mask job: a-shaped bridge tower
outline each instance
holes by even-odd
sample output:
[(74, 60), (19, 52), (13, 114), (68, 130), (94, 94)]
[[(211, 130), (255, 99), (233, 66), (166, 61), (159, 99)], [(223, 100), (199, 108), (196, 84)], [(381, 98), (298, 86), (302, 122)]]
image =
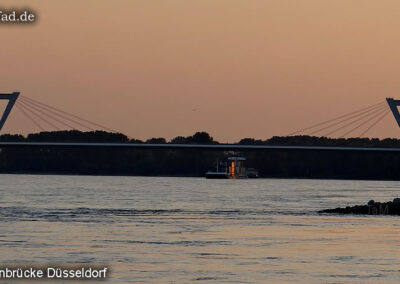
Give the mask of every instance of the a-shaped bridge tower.
[(8, 103), (0, 120), (0, 130), (2, 129), (18, 97), (20, 93), (18, 92), (14, 92), (10, 94), (0, 94), (0, 100), (8, 100)]
[(386, 98), (388, 104), (399, 127), (400, 127), (400, 114), (398, 108), (398, 107), (400, 104), (400, 100), (396, 100), (392, 98)]

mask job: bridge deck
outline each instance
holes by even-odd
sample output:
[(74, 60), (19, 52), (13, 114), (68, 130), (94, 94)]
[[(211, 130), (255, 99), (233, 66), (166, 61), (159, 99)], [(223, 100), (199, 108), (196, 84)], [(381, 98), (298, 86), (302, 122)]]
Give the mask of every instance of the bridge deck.
[(121, 148), (144, 149), (163, 149), (178, 150), (193, 149), (219, 151), (260, 151), (271, 150), (294, 151), (357, 151), (380, 152), (400, 152), (400, 148), (385, 148), (363, 147), (338, 147), (316, 146), (288, 146), (266, 145), (250, 145), (228, 144), (158, 144), (136, 143), (97, 143), (87, 142), (89, 143), (81, 142), (0, 142), (0, 148)]

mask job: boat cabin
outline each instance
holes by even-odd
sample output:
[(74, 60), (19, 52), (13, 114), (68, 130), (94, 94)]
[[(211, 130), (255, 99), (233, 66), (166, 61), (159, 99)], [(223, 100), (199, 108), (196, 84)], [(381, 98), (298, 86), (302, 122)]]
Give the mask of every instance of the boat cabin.
[(233, 157), (228, 157), (227, 161), (223, 162), (217, 162), (216, 171), (208, 171), (206, 174), (206, 178), (215, 179), (227, 179), (248, 178), (254, 178), (258, 177), (258, 172), (254, 169), (247, 169), (244, 165), (245, 160), (246, 162), (246, 157), (235, 156), (231, 156)]

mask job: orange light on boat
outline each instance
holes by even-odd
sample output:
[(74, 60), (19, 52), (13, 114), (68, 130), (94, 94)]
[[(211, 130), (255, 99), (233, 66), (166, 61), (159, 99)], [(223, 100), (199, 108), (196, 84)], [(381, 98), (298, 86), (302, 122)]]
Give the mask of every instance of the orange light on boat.
[(234, 176), (235, 174), (235, 170), (236, 164), (235, 166), (235, 161), (232, 161), (231, 164), (231, 169), (230, 167), (231, 172), (231, 176)]

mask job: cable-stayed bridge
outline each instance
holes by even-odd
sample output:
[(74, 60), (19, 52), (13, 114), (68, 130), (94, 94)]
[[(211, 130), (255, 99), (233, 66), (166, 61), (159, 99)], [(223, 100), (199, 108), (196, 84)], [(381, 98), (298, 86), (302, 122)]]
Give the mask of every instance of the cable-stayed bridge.
[(348, 137), (349, 135), (360, 138), (365, 136), (368, 132), (380, 122), (392, 111), (400, 128), (400, 116), (397, 108), (399, 101), (387, 97), (386, 102), (382, 102), (347, 113), (336, 117), (295, 131), (288, 134), (288, 136), (297, 135), (304, 135), (330, 137), (334, 135), (338, 136), (340, 138)]
[(0, 94), (0, 99), (8, 100), (9, 101), (4, 112), (3, 116), (0, 121), (0, 130), (1, 130), (14, 105), (21, 114), (26, 117), (28, 121), (29, 121), (41, 131), (55, 130), (70, 129), (81, 129), (91, 131), (98, 129), (114, 132), (119, 132), (81, 117), (44, 103), (24, 96), (17, 92), (9, 94)]
[[(100, 148), (160, 149), (183, 150), (190, 149), (220, 151), (307, 151), (369, 151), (392, 152), (400, 152), (400, 148), (353, 147), (298, 146), (274, 145), (252, 145), (230, 144), (174, 144), (168, 143), (162, 144), (140, 143), (95, 143), (79, 142), (81, 143), (45, 141), (46, 142), (0, 142), (0, 148), (69, 148), (73, 147)], [(100, 124), (58, 108), (31, 98), (21, 95), (17, 92), (7, 94), (0, 94), (0, 99), (9, 101), (0, 120), (0, 131), (14, 107), (34, 126), (41, 131), (62, 130), (84, 130), (88, 131), (101, 130), (117, 133), (119, 132)], [(300, 135), (320, 136), (329, 137), (335, 136), (342, 138), (352, 135), (352, 137), (364, 137), (367, 133), (387, 116), (391, 111), (400, 128), (400, 115), (397, 108), (400, 104), (400, 100), (395, 100), (387, 97), (386, 102), (377, 103), (315, 124), (289, 133), (287, 136)]]

